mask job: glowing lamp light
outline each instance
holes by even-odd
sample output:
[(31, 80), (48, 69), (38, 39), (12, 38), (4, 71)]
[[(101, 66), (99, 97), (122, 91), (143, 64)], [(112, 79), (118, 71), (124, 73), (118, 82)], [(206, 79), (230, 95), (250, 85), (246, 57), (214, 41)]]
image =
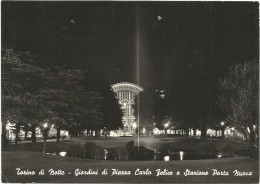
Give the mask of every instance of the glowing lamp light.
[(256, 127), (254, 124), (253, 126), (254, 130)]
[(46, 123), (42, 126), (45, 128), (47, 128), (48, 124)]
[(231, 130), (234, 131), (234, 127), (232, 127)]
[(165, 129), (166, 128), (171, 124), (168, 122), (164, 124)]
[(132, 125), (134, 129), (138, 126), (137, 125), (136, 123), (132, 123), (134, 124)]
[(63, 157), (66, 156), (67, 152), (60, 152), (59, 155)]
[(161, 94), (160, 97), (163, 98), (166, 96), (163, 94)]
[(165, 156), (164, 159), (164, 161), (170, 161), (170, 156)]
[(127, 104), (124, 102), (123, 105), (125, 109), (127, 105)]
[(221, 126), (224, 126), (225, 123), (223, 122), (221, 122)]
[(183, 159), (184, 152), (182, 151), (179, 152), (180, 156), (180, 160), (182, 161)]
[(220, 153), (216, 156), (219, 158), (223, 157), (222, 156), (222, 154)]

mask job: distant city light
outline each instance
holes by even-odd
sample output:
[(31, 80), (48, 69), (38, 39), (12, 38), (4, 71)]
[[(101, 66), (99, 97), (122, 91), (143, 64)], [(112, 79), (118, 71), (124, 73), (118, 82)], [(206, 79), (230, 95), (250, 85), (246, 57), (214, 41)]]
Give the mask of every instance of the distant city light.
[(63, 157), (66, 156), (67, 152), (60, 152), (59, 155)]
[(216, 155), (218, 156), (216, 157), (221, 158), (222, 156), (222, 154), (220, 153)]
[(8, 120), (8, 122), (6, 126), (6, 130), (10, 130), (12, 125)]
[(160, 97), (164, 99), (165, 95), (166, 94), (161, 94)]
[(170, 122), (168, 122), (164, 124), (164, 127), (167, 128), (170, 124)]

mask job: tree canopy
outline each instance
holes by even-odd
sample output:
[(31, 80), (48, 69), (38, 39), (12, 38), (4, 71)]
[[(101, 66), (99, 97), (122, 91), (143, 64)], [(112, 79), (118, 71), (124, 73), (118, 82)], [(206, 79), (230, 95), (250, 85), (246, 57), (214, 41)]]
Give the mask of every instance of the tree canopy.
[(223, 110), (226, 114), (228, 123), (236, 127), (236, 129), (243, 133), (244, 137), (254, 144), (256, 134), (259, 135), (258, 129), (259, 127), (259, 70), (259, 65), (257, 61), (252, 61), (242, 64), (238, 64), (230, 68), (229, 74), (222, 80), (220, 80), (219, 93), (219, 105)]
[(122, 113), (116, 98), (109, 85), (99, 84), (103, 87), (95, 88), (89, 88), (85, 86), (91, 86), (90, 81), (96, 82), (94, 78), (87, 80), (87, 76), (85, 71), (74, 69), (67, 69), (63, 66), (52, 68), (42, 68), (35, 64), (33, 55), (28, 52), (16, 52), (10, 49), (2, 49), (2, 56), (2, 117), (4, 128), (8, 120), (15, 125), (16, 131), (16, 142), (18, 139), (19, 133), (21, 128), (32, 132), (32, 141), (36, 141), (35, 132), (35, 127), (42, 127), (43, 122), (48, 122), (49, 126), (53, 123), (59, 132), (61, 129), (69, 131), (71, 135), (77, 135), (81, 132), (87, 129), (96, 131), (105, 127), (109, 130), (115, 130), (122, 126)]

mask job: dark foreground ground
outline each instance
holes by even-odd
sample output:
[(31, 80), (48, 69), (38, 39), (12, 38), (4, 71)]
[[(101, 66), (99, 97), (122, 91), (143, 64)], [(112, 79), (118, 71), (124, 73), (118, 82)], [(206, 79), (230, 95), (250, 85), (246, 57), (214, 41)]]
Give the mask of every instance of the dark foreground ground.
[[(54, 155), (41, 156), (43, 142), (37, 143), (21, 143), (17, 146), (11, 145), (7, 149), (2, 152), (2, 182), (21, 183), (29, 183), (33, 182), (44, 183), (129, 183), (215, 183), (259, 183), (259, 172), (258, 161), (252, 160), (246, 157), (239, 157), (215, 159), (199, 160), (169, 161), (170, 162), (160, 161), (130, 161), (92, 160), (76, 158), (62, 157)], [(134, 138), (102, 138), (98, 139), (88, 138), (81, 138), (70, 141), (63, 141), (59, 143), (51, 142), (47, 142), (47, 151), (52, 152), (57, 150), (62, 151), (66, 146), (77, 143), (82, 144), (89, 141), (95, 142), (103, 147), (109, 147), (122, 146)], [(195, 148), (202, 140), (195, 138), (175, 138), (167, 140), (173, 147), (187, 148)], [(154, 148), (158, 147), (165, 142), (158, 138), (141, 138), (141, 145)], [(246, 148), (246, 143), (230, 140), (214, 140), (216, 147), (221, 147), (224, 143), (229, 142), (233, 144), (235, 149), (242, 149)], [(98, 175), (82, 175), (76, 176), (74, 172), (78, 170), (87, 171), (91, 169), (95, 172), (98, 168)], [(17, 174), (18, 168), (22, 171), (26, 170), (35, 171), (35, 175), (26, 176)], [(208, 172), (208, 175), (183, 175), (187, 170), (201, 172)], [(122, 171), (131, 172), (131, 175), (112, 175), (113, 168)], [(172, 171), (172, 175), (163, 175), (157, 176), (156, 169)], [(58, 170), (62, 170), (65, 174), (61, 176), (57, 175), (50, 175), (49, 169)], [(139, 169), (144, 171), (149, 170), (142, 175), (135, 175), (135, 171)], [(224, 175), (213, 175), (214, 168), (218, 171), (218, 174), (222, 173)], [(104, 169), (108, 170), (108, 175), (101, 175)], [(39, 175), (39, 171), (43, 169), (46, 175)], [(235, 176), (236, 170), (239, 171), (241, 176)], [(251, 171), (251, 177), (244, 174), (250, 174)]]
[[(239, 157), (224, 159), (194, 160), (174, 161), (167, 162), (163, 161), (112, 161), (92, 160), (88, 160), (76, 158), (60, 157), (51, 155), (43, 157), (40, 153), (26, 152), (4, 152), (2, 154), (2, 171), (3, 175), (2, 182), (21, 183), (28, 183), (35, 182), (46, 183), (50, 182), (59, 183), (109, 183), (184, 183), (190, 183), (194, 182), (199, 183), (258, 183), (259, 179), (258, 168), (258, 162), (245, 158)], [(208, 171), (209, 176), (183, 176), (186, 169), (193, 171)], [(80, 169), (87, 172), (89, 169), (96, 170), (98, 169), (99, 175), (87, 175), (75, 176), (75, 169)], [(32, 176), (28, 176), (18, 175), (16, 168), (20, 168), (22, 170), (26, 170), (35, 171), (36, 174)], [(160, 176), (156, 176), (156, 171), (157, 169), (173, 171), (173, 175), (167, 176), (162, 175)], [(60, 169), (65, 171), (65, 175), (61, 176), (49, 175), (51, 174), (47, 171), (51, 169), (58, 170)], [(229, 173), (229, 176), (212, 176), (212, 169), (216, 169), (223, 172), (225, 171)], [(112, 169), (117, 169), (121, 171), (130, 171), (132, 175), (112, 175)], [(139, 168), (141, 170), (150, 170), (152, 174), (148, 176), (142, 175), (135, 175), (135, 171)], [(252, 176), (234, 176), (235, 169), (241, 172), (252, 172)], [(45, 169), (45, 175), (40, 177), (38, 173), (41, 169)], [(103, 169), (108, 169), (108, 175), (102, 175)], [(180, 175), (176, 175), (178, 171), (180, 171)]]

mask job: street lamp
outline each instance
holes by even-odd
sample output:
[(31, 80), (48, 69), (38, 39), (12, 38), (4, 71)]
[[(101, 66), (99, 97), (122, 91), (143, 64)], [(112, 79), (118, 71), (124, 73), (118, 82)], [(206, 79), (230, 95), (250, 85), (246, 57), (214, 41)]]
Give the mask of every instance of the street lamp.
[(137, 123), (135, 121), (132, 125), (133, 131), (133, 133), (136, 133)]
[(164, 124), (165, 132), (165, 141), (167, 138), (167, 128), (168, 128), (170, 124), (169, 120), (168, 122)]
[(48, 123), (46, 123), (42, 126), (45, 128), (49, 127), (48, 126)]
[(222, 132), (222, 137), (224, 137), (224, 128), (225, 122), (223, 121), (220, 123)]

